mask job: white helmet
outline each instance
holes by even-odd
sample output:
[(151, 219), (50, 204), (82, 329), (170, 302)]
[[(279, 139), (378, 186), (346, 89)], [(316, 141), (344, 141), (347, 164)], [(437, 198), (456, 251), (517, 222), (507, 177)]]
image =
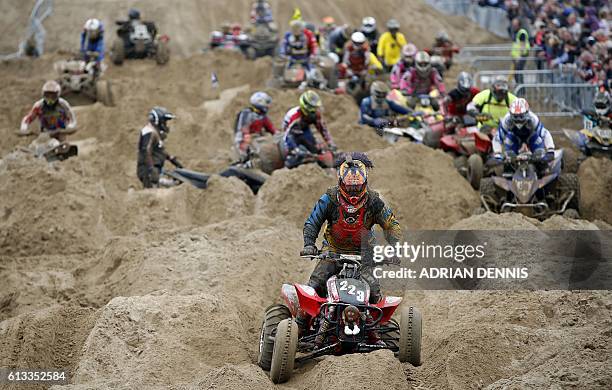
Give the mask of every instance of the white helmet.
[(369, 16), (362, 18), (362, 23), (361, 30), (365, 33), (369, 34), (375, 31), (376, 27), (376, 21), (374, 17)]
[(272, 98), (268, 94), (264, 92), (258, 91), (253, 94), (250, 98), (250, 103), (252, 107), (263, 113), (267, 113), (272, 102)]
[(351, 36), (351, 41), (352, 41), (354, 45), (359, 46), (363, 45), (366, 41), (366, 39), (365, 35), (361, 32), (357, 31), (359, 32), (354, 32)]
[(61, 87), (59, 83), (54, 80), (50, 80), (45, 82), (42, 88), (42, 96), (46, 103), (51, 105), (55, 104), (58, 100), (61, 93)]
[(100, 20), (95, 18), (92, 18), (87, 20), (84, 25), (84, 29), (88, 35), (90, 39), (95, 39), (102, 33), (103, 29), (102, 24)]
[(419, 51), (415, 57), (415, 66), (418, 73), (423, 77), (429, 74), (431, 67), (431, 60), (430, 56), (427, 52), (423, 51)]

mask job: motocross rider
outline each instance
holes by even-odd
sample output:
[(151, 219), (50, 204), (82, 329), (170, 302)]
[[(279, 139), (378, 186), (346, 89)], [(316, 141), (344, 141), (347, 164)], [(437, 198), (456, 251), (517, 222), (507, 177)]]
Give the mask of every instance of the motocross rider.
[(444, 66), (446, 69), (450, 69), (452, 62), (454, 54), (459, 52), (459, 48), (455, 45), (451, 41), (447, 32), (443, 30), (437, 33), (436, 35), (434, 44), (431, 50), (432, 55), (438, 55), (442, 57), (444, 61)]
[(94, 18), (92, 19), (88, 19), (84, 25), (80, 41), (80, 52), (82, 57), (85, 62), (94, 62), (96, 71), (101, 70), (101, 64), (104, 58), (105, 45), (104, 44), (104, 28), (102, 22), (99, 20)]
[(368, 43), (364, 34), (360, 32), (354, 32), (351, 36), (351, 40), (345, 44), (344, 55), (342, 62), (342, 66), (346, 71), (349, 77), (354, 75), (363, 78), (368, 70), (370, 59), (370, 49)]
[(29, 113), (22, 119), (20, 133), (25, 135), (28, 134), (28, 127), (34, 120), (38, 119), (40, 123), (40, 132), (47, 132), (51, 137), (56, 139), (61, 142), (65, 141), (66, 134), (71, 134), (76, 132), (76, 117), (69, 103), (64, 99), (60, 97), (61, 91), (61, 86), (55, 81), (51, 80), (44, 83), (42, 90), (42, 99), (35, 102)]
[(304, 27), (304, 22), (300, 20), (292, 20), (290, 23), (290, 30), (285, 34), (281, 48), (281, 55), (289, 58), (289, 66), (296, 62), (301, 63), (309, 72), (312, 68), (311, 63), (318, 53), (318, 49), (315, 36), (312, 32)]
[(501, 119), (508, 113), (509, 106), (516, 100), (516, 96), (508, 92), (508, 82), (504, 76), (497, 76), (491, 87), (477, 94), (468, 105), (467, 108), (469, 114), (476, 117), (479, 113), (490, 115), (490, 118), (480, 124), (483, 127), (487, 126), (491, 128), (497, 128)]
[(332, 31), (329, 35), (328, 39), (329, 49), (330, 53), (334, 53), (338, 55), (340, 62), (344, 56), (343, 51), (346, 43), (349, 39), (352, 33), (352, 29), (349, 25), (345, 24), (338, 27)]
[(155, 24), (153, 22), (149, 22), (141, 21), (141, 15), (139, 10), (134, 8), (130, 8), (128, 12), (128, 21), (122, 21), (116, 22), (120, 25), (117, 33), (123, 40), (127, 48), (133, 44), (130, 41), (130, 34), (134, 29), (136, 25), (143, 24), (146, 26), (148, 31), (152, 38), (155, 38), (157, 31)]
[(138, 145), (137, 172), (137, 176), (145, 188), (157, 187), (159, 183), (159, 178), (166, 159), (178, 166), (177, 159), (166, 152), (164, 142), (170, 130), (167, 124), (168, 121), (174, 119), (175, 115), (169, 112), (166, 108), (160, 107), (153, 107), (148, 115), (148, 123), (140, 131)]
[(274, 22), (271, 8), (269, 4), (266, 0), (258, 0), (253, 3), (250, 15), (250, 20), (252, 24), (265, 24), (267, 25)]
[(377, 47), (377, 55), (382, 61), (386, 72), (390, 71), (393, 66), (401, 59), (401, 48), (407, 44), (405, 37), (399, 30), (400, 26), (399, 22), (395, 19), (390, 19), (387, 23), (388, 31), (382, 34), (379, 39)]
[(303, 147), (309, 152), (315, 154), (320, 154), (320, 149), (310, 128), (311, 124), (315, 126), (323, 138), (327, 146), (330, 150), (335, 151), (336, 147), (323, 119), (321, 113), (322, 102), (319, 96), (316, 92), (310, 90), (303, 92), (299, 99), (299, 105), (290, 109), (286, 114), (283, 120), (282, 129), (284, 133), (284, 137), (283, 142), (286, 153), (285, 162), (285, 166), (289, 168), (294, 168), (301, 164), (304, 158)]
[(592, 122), (592, 127), (606, 127), (610, 128), (612, 120), (612, 111), (611, 106), (610, 97), (607, 92), (599, 91), (595, 96), (593, 103), (593, 110), (584, 110), (584, 114), (587, 119)]
[[(374, 243), (373, 227), (376, 223), (383, 229), (385, 238), (389, 244), (393, 245), (401, 239), (401, 228), (392, 211), (380, 197), (378, 193), (368, 188), (368, 174), (373, 165), (365, 153), (353, 152), (342, 155), (336, 162), (338, 184), (328, 189), (316, 203), (310, 215), (305, 222), (303, 231), (304, 245), (301, 255), (309, 256), (317, 255), (316, 241), (322, 227), (326, 223), (322, 250), (340, 254), (360, 254), (365, 247), (367, 254)], [(328, 259), (321, 259), (311, 274), (308, 284), (322, 297), (326, 297), (326, 281), (341, 270), (338, 263)], [(371, 292), (369, 303), (377, 303), (381, 299), (380, 284), (372, 273), (372, 260), (364, 259), (364, 267), (361, 271), (361, 276), (370, 286)], [(308, 316), (299, 311), (296, 321), (302, 330), (308, 322)], [(384, 345), (377, 332), (370, 332), (369, 337), (372, 343)]]
[(480, 91), (479, 89), (474, 86), (474, 82), (472, 76), (466, 72), (460, 72), (457, 78), (457, 87), (451, 90), (445, 100), (446, 102), (448, 115), (459, 119), (467, 114), (467, 106)]
[[(400, 82), (400, 88), (406, 95), (411, 96), (418, 97), (418, 95), (424, 95), (429, 93), (436, 89), (441, 95), (445, 95), (446, 91), (445, 86), (439, 73), (431, 64), (431, 59), (428, 53), (421, 51), (415, 55), (415, 67), (405, 73)], [(437, 100), (433, 99), (431, 101), (432, 108), (437, 112), (440, 108)]]
[(415, 57), (417, 53), (417, 48), (413, 43), (408, 43), (402, 47), (401, 52), (401, 60), (394, 65), (391, 71), (390, 78), (391, 88), (396, 89), (400, 88), (400, 83), (403, 75), (407, 72), (414, 67), (415, 61)]
[(254, 137), (262, 136), (265, 130), (272, 134), (276, 134), (278, 131), (266, 114), (269, 109), (272, 102), (272, 98), (267, 93), (259, 91), (254, 93), (249, 100), (250, 106), (240, 111), (237, 117), (235, 127), (235, 136), (234, 145), (240, 156), (241, 161), (245, 161), (249, 158), (250, 145)]
[(497, 133), (493, 139), (492, 146), (495, 159), (502, 161), (505, 156), (518, 154), (524, 145), (533, 153), (535, 158), (539, 159), (539, 163), (535, 166), (541, 173), (545, 170), (548, 162), (552, 160), (554, 156), (555, 145), (551, 134), (543, 125), (537, 115), (530, 111), (528, 103), (524, 98), (518, 98), (510, 104), (509, 111), (500, 121)]
[(408, 109), (396, 104), (392, 101), (387, 99), (387, 95), (391, 89), (382, 81), (374, 81), (370, 87), (370, 96), (363, 99), (360, 105), (360, 124), (366, 124), (380, 131), (381, 130), (390, 126), (393, 124), (393, 116), (400, 114), (409, 114)]
[(369, 43), (372, 52), (376, 53), (379, 35), (376, 25), (376, 21), (374, 17), (369, 16), (362, 18), (362, 24), (360, 28), (360, 32), (364, 34)]

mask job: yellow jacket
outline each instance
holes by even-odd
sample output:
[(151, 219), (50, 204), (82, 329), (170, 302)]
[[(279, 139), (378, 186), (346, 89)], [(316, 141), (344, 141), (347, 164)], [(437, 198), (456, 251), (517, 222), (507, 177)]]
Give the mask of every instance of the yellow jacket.
[(508, 112), (509, 105), (516, 99), (516, 96), (509, 92), (508, 92), (506, 100), (501, 101), (497, 101), (491, 92), (491, 89), (486, 89), (477, 94), (472, 101), (476, 107), (478, 107), (482, 113), (488, 113), (493, 118), (481, 124), (484, 125), (488, 125), (496, 128), (499, 124), (500, 119), (504, 117)]
[(392, 36), (390, 32), (384, 32), (380, 37), (377, 46), (377, 53), (378, 57), (382, 59), (385, 65), (391, 66), (395, 64), (400, 60), (401, 56), (401, 47), (407, 44), (407, 42), (404, 35), (400, 32), (396, 33), (395, 40)]

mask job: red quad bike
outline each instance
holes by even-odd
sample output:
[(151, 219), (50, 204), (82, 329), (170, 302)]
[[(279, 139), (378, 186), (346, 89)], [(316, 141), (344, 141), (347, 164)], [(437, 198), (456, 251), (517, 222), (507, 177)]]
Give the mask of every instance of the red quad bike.
[[(337, 355), (369, 352), (381, 349), (388, 349), (394, 351), (401, 362), (408, 362), (416, 366), (421, 365), (421, 353), (422, 319), (420, 311), (413, 307), (405, 307), (401, 310), (399, 323), (391, 318), (403, 298), (390, 296), (383, 297), (377, 304), (369, 304), (370, 286), (360, 277), (361, 263), (361, 255), (342, 255), (325, 252), (309, 258), (332, 259), (342, 265), (341, 271), (327, 280), (327, 297), (320, 297), (312, 287), (301, 284), (283, 284), (282, 289), (283, 304), (273, 305), (267, 308), (261, 328), (258, 362), (259, 366), (270, 371), (270, 378), (275, 383), (287, 382), (292, 375), (294, 364), (329, 354)], [(303, 332), (299, 334), (296, 319), (298, 312), (308, 319)], [(373, 344), (371, 339), (373, 331), (377, 333), (385, 345)]]
[(490, 176), (492, 170), (484, 163), (491, 151), (492, 145), (490, 136), (481, 132), (477, 125), (476, 119), (466, 114), (462, 119), (462, 127), (453, 134), (444, 135), (440, 140), (440, 148), (453, 156), (455, 166), (462, 175), (467, 178), (473, 188), (478, 191), (482, 177)]

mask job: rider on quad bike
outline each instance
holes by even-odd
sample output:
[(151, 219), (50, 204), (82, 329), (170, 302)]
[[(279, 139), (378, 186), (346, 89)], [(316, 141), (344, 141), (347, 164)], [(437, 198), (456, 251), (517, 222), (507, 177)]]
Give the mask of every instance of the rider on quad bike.
[(457, 78), (457, 87), (451, 90), (446, 98), (447, 114), (452, 117), (461, 118), (467, 114), (467, 106), (480, 91), (479, 89), (474, 86), (474, 82), (472, 76), (467, 72), (460, 72)]
[[(430, 55), (423, 51), (419, 51), (415, 57), (415, 67), (405, 73), (400, 82), (400, 88), (405, 95), (415, 97), (421, 95), (426, 95), (436, 89), (443, 96), (446, 92), (445, 85), (438, 71), (432, 65)], [(432, 108), (437, 112), (440, 108), (437, 99), (431, 101)], [(415, 104), (416, 100), (412, 102)]]
[(281, 56), (289, 58), (289, 62), (288, 66), (290, 66), (294, 63), (300, 63), (309, 72), (312, 68), (312, 63), (317, 55), (318, 53), (318, 49), (315, 36), (311, 31), (305, 28), (303, 20), (292, 20), (290, 23), (290, 30), (285, 35), (280, 50)]
[(453, 55), (459, 52), (459, 48), (451, 41), (447, 32), (443, 30), (436, 33), (435, 41), (431, 50), (431, 55), (436, 55), (441, 57), (443, 61), (443, 66), (448, 70), (452, 65)]
[(376, 18), (369, 16), (362, 18), (362, 24), (360, 28), (360, 32), (364, 34), (369, 43), (372, 52), (376, 53), (379, 35), (376, 24)]
[(170, 130), (167, 124), (168, 121), (174, 119), (175, 115), (169, 112), (166, 108), (160, 107), (155, 107), (148, 113), (148, 123), (140, 131), (138, 145), (137, 170), (137, 176), (145, 188), (159, 187), (159, 178), (166, 159), (180, 168), (180, 164), (175, 157), (168, 154), (165, 149), (164, 142)]
[(371, 52), (368, 43), (364, 34), (360, 32), (354, 32), (351, 36), (351, 40), (345, 44), (344, 54), (341, 65), (344, 69), (348, 77), (356, 76), (363, 78), (368, 71), (370, 62), (370, 56)]
[(508, 83), (505, 76), (497, 76), (493, 82), (492, 86), (488, 89), (482, 91), (475, 96), (467, 107), (468, 113), (475, 117), (481, 114), (489, 115), (489, 119), (479, 124), (482, 127), (498, 128), (500, 121), (507, 113), (510, 105), (518, 98), (508, 91)]
[(284, 134), (283, 141), (286, 155), (285, 160), (285, 167), (292, 168), (299, 166), (304, 161), (304, 156), (301, 147), (306, 148), (310, 153), (319, 154), (321, 151), (310, 128), (311, 124), (315, 126), (323, 138), (327, 147), (333, 152), (337, 149), (322, 117), (321, 112), (322, 102), (318, 94), (311, 90), (303, 92), (299, 99), (299, 105), (290, 109), (286, 114), (284, 118), (282, 127)]
[(346, 44), (350, 38), (353, 31), (350, 25), (344, 24), (336, 28), (329, 34), (328, 38), (329, 52), (337, 55), (340, 60), (342, 59), (344, 55), (343, 51)]
[[(377, 192), (368, 189), (368, 174), (373, 165), (365, 153), (352, 152), (341, 156), (336, 162), (338, 185), (330, 188), (321, 197), (305, 222), (303, 231), (304, 245), (301, 256), (317, 255), (318, 251), (315, 244), (321, 228), (327, 222), (322, 250), (340, 254), (360, 254), (365, 247), (367, 253), (373, 244), (373, 227), (376, 223), (383, 229), (386, 240), (393, 245), (401, 239), (401, 228), (392, 211), (379, 196)], [(317, 264), (307, 284), (322, 297), (326, 297), (326, 282), (332, 276), (337, 274), (340, 270), (337, 262), (322, 258)], [(372, 273), (372, 266), (362, 269), (361, 276), (371, 287), (370, 303), (376, 303), (381, 299), (380, 284)], [(300, 312), (295, 320), (302, 331), (308, 322), (307, 316)], [(372, 344), (384, 344), (377, 332), (371, 331), (369, 337)], [(373, 266), (372, 259), (367, 259), (367, 265)], [(315, 344), (322, 340), (315, 340)]]
[(235, 125), (235, 136), (234, 145), (240, 156), (243, 161), (249, 158), (250, 145), (254, 137), (262, 136), (265, 130), (274, 135), (278, 131), (267, 115), (269, 109), (273, 99), (266, 93), (260, 91), (253, 94), (250, 98), (250, 106), (241, 110), (237, 117)]
[(393, 116), (400, 114), (408, 114), (410, 110), (397, 104), (391, 100), (387, 99), (387, 96), (390, 91), (389, 87), (382, 81), (374, 81), (370, 87), (370, 95), (362, 100), (360, 107), (360, 124), (366, 124), (380, 131), (385, 128), (393, 125)]
[(548, 164), (554, 157), (555, 145), (551, 134), (543, 125), (537, 115), (530, 111), (528, 103), (524, 98), (518, 98), (510, 105), (509, 112), (501, 120), (496, 134), (493, 140), (492, 146), (495, 160), (503, 161), (505, 156), (513, 155), (517, 155), (524, 144), (532, 154), (540, 158), (540, 162), (535, 166), (539, 171), (538, 173), (539, 177), (546, 168)]
[(404, 74), (413, 68), (415, 63), (415, 57), (417, 53), (417, 48), (413, 43), (408, 43), (402, 47), (401, 52), (401, 60), (393, 66), (390, 76), (391, 86), (394, 90), (400, 88), (400, 83), (402, 78)]
[(269, 4), (266, 0), (258, 0), (253, 3), (251, 10), (250, 16), (250, 20), (252, 24), (269, 24), (274, 22), (271, 8)]
[(66, 134), (71, 134), (75, 132), (77, 123), (75, 114), (70, 105), (66, 100), (60, 97), (61, 91), (60, 85), (54, 80), (46, 81), (42, 88), (42, 99), (35, 102), (29, 113), (22, 119), (20, 133), (24, 135), (28, 134), (28, 127), (34, 120), (38, 119), (40, 123), (40, 132), (47, 132), (49, 136), (61, 142), (65, 141)]
[(611, 127), (612, 119), (612, 115), (611, 100), (609, 95), (607, 92), (599, 91), (595, 96), (593, 103), (593, 109), (583, 111), (585, 118), (585, 122), (590, 121), (590, 126), (585, 124), (585, 128), (604, 127)]
[(81, 33), (80, 52), (83, 60), (88, 63), (93, 61), (96, 65), (95, 70), (99, 72), (101, 68), (101, 64), (104, 58), (105, 45), (104, 42), (104, 26), (100, 20), (94, 18), (87, 20)]

